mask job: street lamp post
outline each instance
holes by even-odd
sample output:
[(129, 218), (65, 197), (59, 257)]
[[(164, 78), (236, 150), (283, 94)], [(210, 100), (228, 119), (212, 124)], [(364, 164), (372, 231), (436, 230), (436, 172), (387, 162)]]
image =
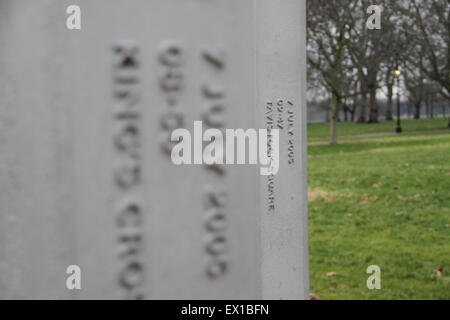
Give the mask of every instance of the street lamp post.
[(396, 133), (400, 134), (402, 131), (400, 116), (400, 80), (401, 72), (398, 66), (395, 72), (395, 75), (397, 79), (397, 122)]

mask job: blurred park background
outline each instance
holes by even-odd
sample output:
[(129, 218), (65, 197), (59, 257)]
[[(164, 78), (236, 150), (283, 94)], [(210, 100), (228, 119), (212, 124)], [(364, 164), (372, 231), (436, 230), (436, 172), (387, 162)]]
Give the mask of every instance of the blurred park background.
[[(450, 70), (450, 0), (444, 0), (379, 0), (375, 1), (353, 0), (307, 0), (308, 60), (308, 140), (310, 269), (312, 297), (320, 299), (450, 299)], [(366, 267), (377, 264), (381, 269), (381, 290), (368, 290), (366, 286)], [(366, 11), (372, 5), (378, 5), (382, 10), (380, 15), (381, 29), (368, 29), (366, 23), (371, 14)]]

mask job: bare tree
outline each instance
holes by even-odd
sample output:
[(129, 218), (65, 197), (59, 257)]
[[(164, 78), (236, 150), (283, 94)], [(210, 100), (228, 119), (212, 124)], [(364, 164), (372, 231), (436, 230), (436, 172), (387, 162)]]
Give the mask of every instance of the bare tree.
[[(381, 87), (380, 74), (383, 64), (389, 74), (385, 76), (385, 80), (392, 91), (393, 83), (393, 76), (395, 62), (394, 57), (398, 56), (399, 48), (402, 42), (399, 41), (399, 26), (394, 18), (396, 15), (395, 7), (391, 6), (391, 1), (383, 0), (378, 1), (379, 6), (382, 7), (381, 22), (381, 30), (371, 30), (366, 27), (366, 19), (361, 17), (361, 13), (365, 13), (371, 2), (367, 0), (357, 0), (356, 12), (347, 12), (352, 21), (350, 35), (349, 51), (353, 64), (357, 68), (361, 86), (362, 111), (360, 114), (359, 122), (366, 122), (366, 117), (365, 108), (367, 95), (369, 95), (369, 115), (368, 122), (373, 123), (378, 122), (377, 90)], [(388, 111), (393, 109), (388, 105)], [(392, 94), (389, 100), (392, 101)]]
[(426, 68), (423, 70), (429, 79), (438, 83), (442, 87), (440, 92), (446, 99), (450, 100), (450, 9), (450, 0), (444, 0), (422, 1), (412, 0), (411, 5), (413, 10), (413, 14), (419, 30), (419, 39), (422, 45), (424, 55), (427, 61)]
[(376, 4), (382, 8), (381, 19), (381, 30), (372, 30), (367, 28), (366, 23), (368, 17), (367, 8), (374, 3), (368, 0), (308, 0), (308, 64), (310, 69), (314, 70), (315, 85), (325, 88), (329, 93), (331, 102), (330, 143), (336, 144), (336, 130), (340, 109), (344, 114), (344, 119), (355, 118), (356, 108), (360, 106), (358, 122), (378, 122), (379, 110), (377, 102), (377, 94), (382, 88), (387, 97), (386, 110), (386, 120), (392, 120), (393, 99), (395, 84), (394, 72), (398, 68), (402, 71), (403, 87), (408, 96), (408, 115), (410, 104), (414, 106), (414, 118), (420, 118), (422, 104), (427, 105), (427, 114), (431, 114), (438, 94), (450, 102), (450, 0), (379, 0)]
[(405, 16), (409, 18), (409, 26), (404, 31), (412, 41), (416, 43), (417, 50), (420, 51), (422, 59), (409, 59), (409, 63), (417, 69), (421, 69), (428, 82), (437, 84), (439, 87), (439, 94), (447, 100), (447, 104), (450, 100), (450, 4), (450, 0), (442, 0), (424, 1), (413, 0), (404, 2), (403, 9)]
[(408, 100), (415, 106), (414, 119), (420, 119), (421, 115), (421, 109), (422, 105), (425, 95), (425, 80), (423, 70), (423, 58), (420, 54), (412, 58), (420, 62), (418, 63), (419, 69), (409, 67), (404, 74), (405, 84), (406, 89), (408, 93)]
[(332, 113), (330, 123), (330, 144), (337, 144), (337, 125), (339, 113), (339, 106), (341, 105), (344, 94), (344, 80), (348, 67), (348, 59), (346, 59), (346, 52), (349, 39), (349, 26), (348, 16), (345, 10), (353, 10), (356, 1), (342, 0), (310, 0), (307, 5), (308, 43), (308, 64), (319, 72), (324, 84), (331, 93), (332, 109)]

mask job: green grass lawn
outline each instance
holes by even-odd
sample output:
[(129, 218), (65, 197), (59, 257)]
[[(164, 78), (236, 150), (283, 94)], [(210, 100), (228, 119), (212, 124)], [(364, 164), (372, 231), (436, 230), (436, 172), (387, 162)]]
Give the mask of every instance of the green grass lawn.
[[(380, 123), (374, 124), (363, 124), (351, 122), (339, 122), (337, 128), (338, 136), (346, 136), (376, 133), (390, 133), (395, 132), (396, 125), (396, 121), (381, 121)], [(435, 119), (423, 119), (419, 120), (409, 119), (402, 119), (402, 128), (404, 132), (418, 131), (439, 130), (449, 129), (448, 126), (448, 118), (444, 118), (440, 117)], [(324, 123), (312, 123), (308, 124), (308, 138), (324, 138), (329, 137), (329, 123), (322, 122)]]
[[(325, 142), (310, 142), (308, 151), (309, 187), (310, 292), (327, 299), (450, 299), (450, 134), (436, 134), (353, 139), (343, 141), (337, 146), (331, 147)], [(378, 265), (381, 269), (381, 290), (368, 290), (366, 286), (368, 265)], [(412, 122), (406, 127), (421, 130), (429, 125), (437, 129), (445, 129), (448, 121), (442, 120), (426, 120), (421, 124)], [(343, 134), (358, 134), (351, 125), (347, 126)], [(378, 126), (392, 129), (393, 123), (383, 123)], [(442, 268), (444, 272), (439, 276), (435, 270)]]

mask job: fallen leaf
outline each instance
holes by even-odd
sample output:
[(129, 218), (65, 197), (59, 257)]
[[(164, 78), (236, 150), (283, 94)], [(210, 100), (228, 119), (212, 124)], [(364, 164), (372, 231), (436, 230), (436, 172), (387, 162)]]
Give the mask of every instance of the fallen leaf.
[(310, 300), (320, 300), (324, 297), (320, 296), (315, 295), (317, 294), (311, 293), (310, 293)]
[(330, 272), (326, 273), (327, 278), (328, 277), (332, 277), (336, 275), (336, 273), (334, 272)]
[(365, 194), (364, 193), (361, 197), (361, 199), (360, 203), (362, 204), (366, 204), (368, 201), (369, 197)]
[(381, 182), (378, 183), (373, 185), (374, 188), (380, 188), (382, 184)]
[(442, 276), (443, 271), (443, 267), (438, 268), (440, 269), (435, 270), (435, 272), (437, 276), (437, 277), (441, 278)]

